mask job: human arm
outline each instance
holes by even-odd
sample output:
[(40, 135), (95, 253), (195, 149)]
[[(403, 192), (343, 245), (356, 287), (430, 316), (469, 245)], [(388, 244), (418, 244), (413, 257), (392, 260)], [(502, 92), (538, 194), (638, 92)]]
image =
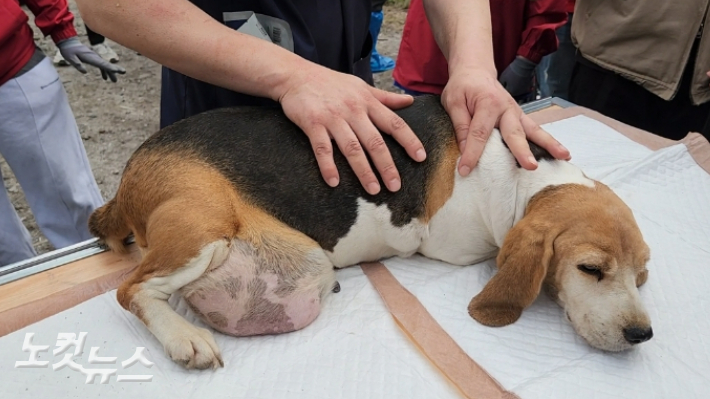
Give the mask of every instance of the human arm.
[(359, 78), (322, 67), (269, 42), (238, 32), (220, 23), (186, 0), (122, 0), (118, 2), (106, 0), (77, 0), (84, 19), (99, 33), (168, 67), (193, 78), (241, 93), (269, 98), (279, 102), (287, 116), (302, 129), (309, 138), (324, 179), (332, 187), (339, 183), (339, 175), (333, 160), (331, 136), (347, 159), (363, 185), (371, 195), (380, 191), (379, 183), (366, 158), (368, 152), (388, 189), (395, 191), (401, 186), (400, 178), (388, 149), (376, 127), (391, 135), (401, 143), (411, 157), (419, 161), (425, 158), (424, 147), (408, 126), (390, 109), (411, 105), (412, 97), (385, 92), (371, 87)]
[(435, 38), (449, 64), (449, 80), (442, 94), (442, 103), (452, 119), (462, 153), (459, 169), (459, 174), (467, 175), (476, 164), (493, 129), (498, 127), (509, 148), (521, 165), (527, 169), (535, 169), (537, 164), (529, 148), (527, 138), (548, 150), (555, 158), (569, 159), (569, 152), (565, 148), (527, 116), (498, 80), (493, 58), (492, 36), (490, 6), (488, 0), (471, 0), (466, 2), (451, 0), (424, 0), (424, 7)]

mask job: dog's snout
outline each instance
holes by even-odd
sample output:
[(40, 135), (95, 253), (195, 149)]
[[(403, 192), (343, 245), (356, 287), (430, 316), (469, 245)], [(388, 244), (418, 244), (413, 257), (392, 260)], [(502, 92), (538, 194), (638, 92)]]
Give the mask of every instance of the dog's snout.
[(629, 328), (625, 328), (623, 331), (623, 335), (626, 341), (633, 345), (638, 344), (645, 342), (649, 340), (653, 337), (653, 332), (651, 327), (642, 328), (638, 327), (633, 327)]

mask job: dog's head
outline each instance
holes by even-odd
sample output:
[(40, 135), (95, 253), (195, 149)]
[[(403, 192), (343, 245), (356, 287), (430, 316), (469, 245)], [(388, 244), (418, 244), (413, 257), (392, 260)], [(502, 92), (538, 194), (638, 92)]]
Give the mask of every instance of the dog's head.
[(608, 351), (625, 350), (652, 337), (651, 321), (641, 302), (638, 289), (648, 278), (646, 266), (650, 253), (631, 211), (622, 200), (605, 185), (596, 182), (595, 188), (572, 184), (546, 188), (532, 198), (527, 207), (525, 215), (508, 233), (497, 258), (498, 271), (485, 287), (469, 304), (469, 313), (474, 319), (487, 326), (504, 326), (516, 321), (524, 309), (532, 303), (543, 288), (561, 305), (575, 329), (591, 346)]

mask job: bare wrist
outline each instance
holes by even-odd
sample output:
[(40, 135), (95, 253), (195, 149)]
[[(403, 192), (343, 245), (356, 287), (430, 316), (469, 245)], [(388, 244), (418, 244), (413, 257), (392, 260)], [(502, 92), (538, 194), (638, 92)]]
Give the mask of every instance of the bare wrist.
[(474, 70), (478, 73), (483, 73), (497, 79), (497, 71), (494, 61), (492, 43), (489, 49), (489, 46), (482, 46), (478, 43), (472, 43), (468, 40), (466, 43), (458, 44), (452, 44), (449, 54), (448, 64), (449, 66), (449, 74), (452, 75), (461, 70), (466, 71)]
[(469, 74), (474, 74), (487, 76), (497, 80), (497, 72), (495, 64), (482, 62), (478, 60), (457, 59), (453, 58), (448, 67), (449, 76), (453, 76), (461, 72)]
[(296, 56), (296, 62), (290, 62), (288, 67), (282, 73), (275, 76), (273, 82), (267, 83), (270, 88), (268, 95), (273, 101), (281, 102), (282, 98), (288, 93), (291, 88), (304, 84), (311, 80), (316, 78), (319, 72), (318, 66), (303, 58)]

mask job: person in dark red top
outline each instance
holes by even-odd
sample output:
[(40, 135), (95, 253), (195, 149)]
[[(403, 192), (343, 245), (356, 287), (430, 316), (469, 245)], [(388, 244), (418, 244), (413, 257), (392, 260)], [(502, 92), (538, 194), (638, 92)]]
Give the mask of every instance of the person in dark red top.
[[(544, 56), (556, 51), (558, 43), (555, 30), (567, 22), (567, 0), (510, 0), (506, 1), (490, 1), (494, 60), (499, 80), (511, 95), (518, 100), (527, 99), (534, 91), (534, 80), (535, 68)], [(441, 94), (449, 78), (447, 61), (434, 38), (421, 0), (412, 0), (410, 6), (403, 31), (402, 39), (393, 74), (395, 85), (412, 94)]]
[[(17, 0), (0, 0), (0, 105), (0, 153), (12, 170), (21, 186), (41, 231), (55, 248), (60, 248), (92, 238), (87, 227), (88, 216), (96, 208), (104, 203), (96, 183), (84, 149), (81, 137), (61, 81), (51, 62), (35, 44), (33, 32), (28, 23), (29, 19)], [(87, 73), (84, 64), (92, 65), (100, 69), (102, 76), (115, 82), (117, 73), (126, 73), (123, 69), (104, 60), (78, 40), (73, 24), (74, 17), (69, 11), (65, 0), (23, 0), (35, 16), (35, 23), (42, 33), (51, 37), (67, 61), (82, 73)], [(5, 190), (0, 190), (0, 266), (24, 260), (36, 255), (30, 235), (15, 211)]]

